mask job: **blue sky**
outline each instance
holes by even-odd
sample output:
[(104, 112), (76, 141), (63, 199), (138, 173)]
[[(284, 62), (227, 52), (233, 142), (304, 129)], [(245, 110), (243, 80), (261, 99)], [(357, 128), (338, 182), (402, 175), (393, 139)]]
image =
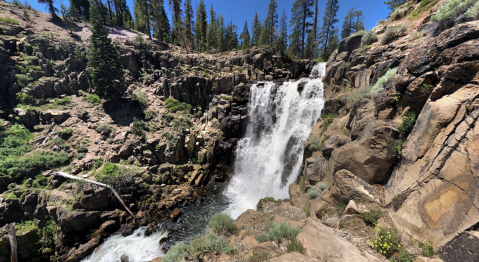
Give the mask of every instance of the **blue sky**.
[[(251, 28), (250, 24), (253, 18), (255, 9), (263, 21), (267, 13), (267, 10), (270, 0), (205, 0), (208, 12), (212, 2), (215, 10), (218, 14), (222, 13), (225, 18), (225, 22), (232, 20), (234, 24), (238, 26), (238, 35), (243, 29), (245, 20), (248, 20), (249, 28)], [(337, 16), (340, 22), (335, 26), (341, 29), (343, 20), (350, 8), (354, 7), (358, 10), (362, 10), (364, 17), (365, 26), (368, 30), (375, 26), (376, 22), (380, 19), (384, 19), (388, 14), (389, 10), (382, 0), (365, 0), (361, 1), (355, 0), (339, 0), (339, 10)], [(277, 0), (278, 4), (278, 14), (280, 18), (284, 9), (287, 14), (289, 23), (291, 9), (295, 0)], [(322, 23), (322, 18), (327, 0), (319, 0), (319, 15), (318, 19), (320, 23), (320, 27)], [(45, 5), (39, 4), (37, 0), (26, 0), (36, 9), (43, 12), (47, 12)], [(133, 5), (133, 0), (127, 0), (128, 5), (132, 11)], [(165, 9), (170, 13), (170, 9), (167, 4), (168, 0), (165, 0)], [(55, 0), (55, 6), (59, 7), (61, 1)], [(200, 1), (198, 0), (191, 0), (194, 6)], [(69, 3), (68, 0), (62, 0), (66, 6)]]

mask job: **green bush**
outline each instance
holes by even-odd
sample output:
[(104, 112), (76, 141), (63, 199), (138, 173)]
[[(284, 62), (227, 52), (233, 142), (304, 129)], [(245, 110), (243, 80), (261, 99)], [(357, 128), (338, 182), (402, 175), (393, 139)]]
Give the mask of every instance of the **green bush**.
[(431, 257), (434, 255), (434, 251), (433, 242), (430, 240), (425, 243), (425, 242), (418, 241), (418, 245), (421, 250), (421, 254), (426, 257)]
[(274, 241), (278, 241), (284, 238), (288, 239), (292, 240), (290, 239), (296, 238), (296, 237), (299, 233), (301, 229), (298, 225), (298, 227), (290, 225), (289, 223), (282, 222), (280, 223), (274, 223), (272, 224), (270, 230), (269, 228), (268, 234), (269, 240)]
[(366, 33), (362, 38), (361, 43), (362, 46), (370, 45), (374, 43), (378, 40), (378, 37), (374, 29), (372, 29)]
[(256, 238), (256, 240), (260, 243), (261, 243), (265, 242), (269, 240), (269, 235), (266, 233), (265, 233), (258, 235)]
[(100, 97), (96, 94), (89, 94), (88, 96), (83, 99), (90, 103), (95, 104), (100, 104), (101, 102), (101, 101)]
[(191, 241), (189, 245), (184, 244), (182, 241), (177, 243), (171, 247), (167, 254), (163, 257), (162, 261), (169, 262), (184, 261), (184, 257), (188, 254), (196, 261), (204, 254), (213, 253), (219, 253), (232, 254), (236, 250), (232, 246), (228, 244), (224, 236), (216, 236), (214, 233), (210, 232), (205, 235), (206, 236), (200, 238), (196, 238)]
[(261, 251), (254, 249), (253, 252), (252, 256), (248, 258), (248, 262), (257, 262), (268, 261), (268, 258), (266, 252), (262, 251)]
[(108, 135), (113, 132), (113, 128), (110, 124), (106, 123), (101, 123), (101, 125), (100, 123), (96, 129), (96, 131), (100, 133), (101, 134)]
[(169, 110), (173, 112), (181, 111), (185, 111), (191, 109), (192, 107), (191, 105), (183, 102), (184, 103), (182, 103), (175, 99), (171, 97), (169, 97), (165, 102), (165, 107)]
[[(450, 0), (440, 7), (438, 11), (431, 17), (431, 21), (440, 21), (455, 16), (458, 10), (462, 10), (465, 6), (470, 5), (476, 1), (477, 0)], [(470, 7), (466, 12), (466, 14), (470, 14), (474, 12), (475, 9), (479, 9), (479, 7), (477, 3), (476, 4)]]
[[(8, 131), (0, 130), (0, 160), (1, 160), (10, 156), (13, 157), (19, 157), (28, 152), (33, 148), (29, 144), (28, 146), (29, 141), (34, 137), (27, 128), (26, 130), (22, 125), (14, 124)], [(3, 129), (3, 123), (2, 125), (2, 129)]]
[(322, 192), (319, 188), (313, 187), (312, 187), (308, 190), (308, 194), (307, 192), (309, 198), (314, 199), (318, 197)]
[(408, 8), (406, 7), (401, 7), (403, 8), (398, 8), (390, 15), (392, 20), (398, 20), (402, 18), (407, 14)]
[(344, 61), (339, 65), (338, 69), (341, 69), (339, 70), (344, 69), (349, 70), (350, 66), (351, 63), (349, 62), (344, 62)]
[(0, 17), (0, 24), (10, 24), (19, 25), (19, 22), (16, 20), (6, 17), (7, 18)]
[(376, 228), (376, 234), (372, 233), (375, 237), (373, 241), (368, 240), (368, 243), (379, 253), (383, 255), (388, 258), (389, 258), (394, 254), (399, 251), (403, 249), (400, 243), (400, 239), (399, 234), (396, 228), (391, 227), (380, 227)]
[(63, 129), (56, 132), (58, 136), (65, 140), (67, 140), (72, 136), (73, 130), (70, 128), (66, 129)]
[(186, 249), (189, 255), (195, 258), (199, 258), (202, 254), (209, 253), (220, 253), (231, 254), (235, 250), (232, 246), (228, 244), (224, 236), (216, 236), (213, 232), (208, 232), (205, 237), (193, 239)]
[(131, 128), (132, 133), (136, 135), (143, 135), (143, 131), (147, 128), (146, 123), (142, 120), (140, 120), (135, 117), (133, 120), (133, 124)]
[(9, 175), (13, 177), (18, 177), (31, 173), (36, 173), (50, 169), (52, 169), (63, 166), (69, 163), (71, 159), (69, 155), (64, 152), (57, 153), (45, 152), (37, 152), (35, 154), (23, 157), (8, 157), (0, 160), (0, 175)]
[(182, 241), (180, 241), (173, 245), (163, 258), (162, 261), (165, 262), (173, 262), (182, 261), (182, 258), (185, 257), (186, 253), (186, 250), (188, 246)]
[(400, 134), (403, 137), (407, 137), (407, 136), (412, 130), (415, 124), (416, 120), (416, 113), (411, 111), (409, 111), (403, 115), (402, 118), (402, 122), (398, 127)]
[(31, 231), (38, 230), (38, 226), (36, 225), (34, 221), (23, 221), (23, 222), (16, 224), (15, 227), (16, 232), (18, 235), (22, 235), (26, 233)]
[(138, 49), (145, 48), (146, 46), (146, 42), (142, 36), (142, 34), (138, 33), (136, 33), (138, 34), (134, 37), (133, 42), (135, 48)]
[(358, 51), (361, 55), (366, 56), (368, 51), (369, 51), (370, 47), (370, 45), (365, 45), (361, 46), (358, 50)]
[(467, 10), (464, 15), (466, 17), (473, 17), (473, 18), (478, 16), (479, 12), (479, 1), (475, 1), (477, 2)]
[(379, 209), (372, 209), (372, 210), (368, 212), (364, 211), (361, 214), (364, 221), (368, 226), (376, 226), (378, 220), (381, 216), (381, 213)]
[(146, 108), (148, 106), (149, 102), (149, 101), (148, 97), (146, 93), (142, 91), (138, 91), (133, 94), (133, 101), (137, 102), (142, 108)]
[(71, 103), (71, 98), (69, 97), (65, 97), (61, 99), (57, 99), (52, 103), (56, 106), (62, 105), (64, 105), (62, 106), (67, 105)]
[(286, 253), (290, 253), (294, 252), (299, 253), (304, 255), (306, 250), (300, 241), (299, 242), (296, 238), (292, 238), (290, 244), (288, 244)]
[(220, 214), (216, 214), (209, 220), (208, 227), (213, 229), (213, 231), (219, 234), (224, 233), (235, 233), (236, 231), (236, 225), (233, 219), (228, 214), (218, 213)]
[(144, 112), (145, 117), (146, 118), (144, 119), (148, 121), (151, 120), (155, 117), (157, 116), (156, 112), (152, 110), (148, 110)]
[(111, 163), (105, 163), (101, 172), (95, 172), (95, 177), (96, 181), (110, 185), (116, 189), (133, 184), (134, 182), (134, 176), (138, 170), (133, 167), (119, 166), (115, 164)]
[(392, 42), (404, 34), (407, 29), (409, 25), (406, 23), (403, 24), (395, 26), (391, 26), (387, 28), (380, 40), (380, 44), (382, 45), (386, 45)]
[(393, 156), (398, 158), (399, 160), (402, 156), (402, 148), (403, 140), (401, 139), (397, 139), (399, 140), (396, 140), (394, 144), (392, 149), (394, 153)]
[(25, 74), (15, 74), (15, 77), (19, 86), (23, 87), (27, 86), (29, 82), (33, 80), (33, 79)]
[(393, 78), (394, 74), (396, 74), (398, 68), (396, 67), (397, 68), (392, 68), (387, 71), (384, 75), (380, 77), (376, 83), (371, 87), (370, 91), (372, 94), (376, 94), (382, 91), (389, 82)]
[(278, 206), (281, 205), (282, 201), (280, 200), (276, 200), (272, 197), (266, 197), (264, 198), (260, 198), (256, 206), (257, 210), (261, 210), (262, 212), (263, 208), (263, 203), (268, 202), (273, 202), (277, 204)]

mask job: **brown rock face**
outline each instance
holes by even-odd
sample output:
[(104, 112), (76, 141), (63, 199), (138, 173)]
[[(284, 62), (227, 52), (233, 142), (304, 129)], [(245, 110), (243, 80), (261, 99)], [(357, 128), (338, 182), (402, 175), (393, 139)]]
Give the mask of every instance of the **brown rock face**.
[(182, 209), (176, 208), (173, 212), (170, 217), (172, 221), (176, 221), (179, 217), (182, 211), (180, 210)]
[(394, 162), (394, 153), (392, 149), (395, 142), (395, 136), (397, 139), (397, 132), (389, 126), (383, 126), (375, 129), (369, 137), (347, 144), (339, 148), (334, 150), (329, 161), (329, 175), (331, 176), (339, 170), (344, 169), (351, 171), (358, 177), (371, 184), (381, 183), (387, 181), (389, 170)]

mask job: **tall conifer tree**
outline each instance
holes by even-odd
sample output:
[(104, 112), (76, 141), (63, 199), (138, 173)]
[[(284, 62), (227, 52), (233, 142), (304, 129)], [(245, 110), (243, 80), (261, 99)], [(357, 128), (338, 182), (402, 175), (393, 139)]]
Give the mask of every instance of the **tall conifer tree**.
[(245, 23), (243, 31), (240, 35), (241, 45), (241, 49), (247, 49), (251, 47), (251, 38), (249, 32), (248, 26), (248, 22), (246, 20)]
[(216, 14), (213, 7), (213, 4), (211, 4), (210, 11), (210, 17), (208, 26), (207, 39), (207, 49), (216, 48), (216, 29), (217, 23), (216, 18)]
[(319, 34), (319, 37), (322, 51), (321, 56), (325, 61), (328, 59), (332, 52), (331, 48), (328, 48), (332, 40), (334, 40), (334, 36), (335, 28), (335, 24), (339, 21), (336, 17), (339, 7), (338, 0), (327, 0), (326, 6), (323, 18), (323, 25)]
[(251, 37), (252, 46), (256, 46), (259, 44), (259, 40), (262, 29), (262, 22), (258, 15), (257, 11), (255, 9), (255, 15), (253, 21), (251, 30), (252, 32), (252, 39)]
[(185, 0), (184, 3), (184, 8), (185, 8), (183, 24), (184, 34), (184, 44), (183, 42), (184, 47), (191, 51), (195, 50), (194, 49), (194, 29), (193, 12), (193, 8), (191, 2), (191, 0)]
[(111, 40), (108, 36), (108, 29), (100, 20), (100, 16), (96, 6), (91, 4), (90, 9), (90, 16), (91, 30), (88, 60), (89, 71), (88, 71), (92, 85), (96, 94), (97, 94), (101, 97), (114, 100), (122, 95), (124, 91), (124, 84), (123, 69), (118, 52), (111, 42)]
[(207, 20), (206, 7), (204, 1), (205, 0), (201, 0), (199, 6), (197, 10), (196, 21), (196, 37), (197, 49), (202, 52), (206, 51), (207, 47)]
[(270, 0), (270, 3), (268, 7), (268, 12), (261, 31), (260, 38), (259, 43), (260, 41), (260, 45), (267, 46), (272, 46), (277, 36), (277, 32), (278, 18), (277, 9), (278, 5), (276, 1), (277, 0)]
[(281, 54), (285, 54), (287, 53), (288, 43), (288, 36), (287, 32), (288, 28), (287, 23), (287, 16), (285, 11), (283, 9), (283, 13), (280, 21), (279, 28), (279, 36), (276, 42), (275, 49)]
[(296, 0), (293, 5), (293, 7), (291, 10), (291, 15), (290, 26), (293, 27), (292, 34), (291, 52), (293, 55), (297, 55), (304, 59), (305, 42), (308, 31), (312, 24), (308, 19), (312, 17), (314, 13), (313, 13), (311, 9), (314, 3), (314, 0)]

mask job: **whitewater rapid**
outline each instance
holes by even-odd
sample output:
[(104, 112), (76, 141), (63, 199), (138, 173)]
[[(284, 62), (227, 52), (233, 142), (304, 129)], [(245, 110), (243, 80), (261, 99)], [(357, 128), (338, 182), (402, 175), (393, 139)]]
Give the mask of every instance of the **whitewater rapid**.
[(272, 82), (263, 82), (251, 86), (248, 110), (250, 117), (245, 137), (239, 141), (235, 155), (234, 173), (229, 185), (224, 194), (230, 199), (231, 203), (225, 213), (230, 213), (233, 218), (237, 218), (240, 214), (248, 209), (255, 208), (259, 199), (263, 197), (273, 197), (277, 199), (289, 198), (288, 193), (288, 188), (291, 183), (295, 182), (299, 174), (303, 156), (304, 144), (308, 137), (312, 128), (319, 118), (324, 105), (324, 93), (322, 79), (325, 73), (325, 63), (319, 63), (312, 71), (312, 75), (318, 78), (286, 82), (281, 86), (277, 86)]

